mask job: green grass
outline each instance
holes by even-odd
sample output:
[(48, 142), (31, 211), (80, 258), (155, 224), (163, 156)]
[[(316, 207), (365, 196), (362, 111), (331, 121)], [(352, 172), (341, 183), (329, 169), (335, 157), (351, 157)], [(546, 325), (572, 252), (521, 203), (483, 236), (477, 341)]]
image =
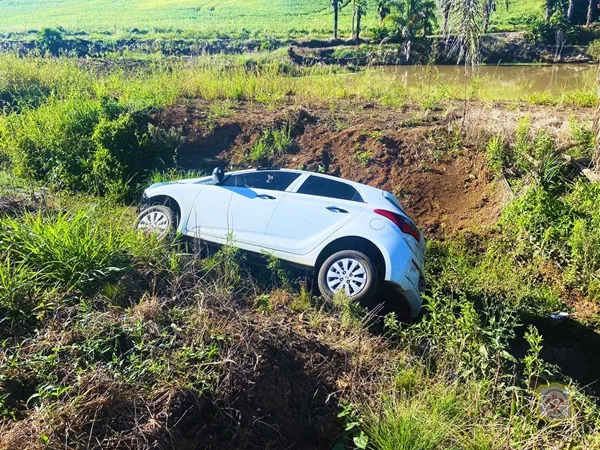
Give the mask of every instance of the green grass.
[(532, 20), (543, 17), (543, 0), (510, 0), (508, 11), (503, 0), (497, 3), (497, 12), (492, 18), (491, 23), (491, 27), (498, 31), (524, 30), (528, 28)]
[[(212, 36), (243, 35), (247, 37), (258, 35), (281, 35), (330, 34), (333, 26), (331, 9), (329, 0), (286, 0), (275, 2), (264, 0), (228, 0), (221, 2), (210, 0), (72, 0), (19, 0), (10, 2), (3, 2), (0, 20), (0, 32), (20, 32), (47, 27), (63, 27), (68, 30), (119, 33), (136, 29), (137, 35), (156, 34), (183, 34)], [(503, 5), (498, 5), (499, 12), (493, 23), (499, 30), (518, 27), (524, 16), (540, 14), (542, 2), (534, 0), (511, 1), (510, 11), (505, 13)], [(378, 24), (377, 19), (375, 1), (370, 1), (368, 15), (363, 19), (365, 30)], [(350, 35), (351, 7), (342, 9), (340, 25), (343, 35)]]

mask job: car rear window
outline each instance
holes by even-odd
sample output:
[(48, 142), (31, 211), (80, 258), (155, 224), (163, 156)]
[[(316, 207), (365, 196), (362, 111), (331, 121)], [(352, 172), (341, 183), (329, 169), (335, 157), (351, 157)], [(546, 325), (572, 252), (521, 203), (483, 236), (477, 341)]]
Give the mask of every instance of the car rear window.
[(354, 187), (348, 184), (323, 177), (315, 176), (310, 175), (298, 190), (297, 192), (301, 194), (311, 195), (359, 202), (363, 202), (362, 197)]
[(299, 173), (289, 172), (261, 171), (255, 172), (241, 174), (231, 175), (223, 181), (222, 186), (239, 187), (280, 191), (285, 191), (300, 175)]

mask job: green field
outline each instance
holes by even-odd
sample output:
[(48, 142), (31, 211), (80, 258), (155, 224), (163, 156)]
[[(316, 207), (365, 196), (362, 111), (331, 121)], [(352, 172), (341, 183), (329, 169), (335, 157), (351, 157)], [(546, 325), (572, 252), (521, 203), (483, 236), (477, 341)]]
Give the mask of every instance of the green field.
[[(68, 30), (79, 30), (116, 33), (136, 29), (152, 33), (189, 32), (214, 36), (251, 30), (245, 34), (304, 35), (318, 35), (331, 33), (332, 27), (332, 14), (329, 0), (280, 0), (273, 2), (262, 0), (69, 0), (0, 0), (0, 32), (20, 32), (47, 27), (62, 27)], [(541, 0), (513, 0), (508, 12), (500, 5), (494, 23), (497, 29), (510, 29), (518, 18), (541, 12)], [(366, 29), (377, 25), (376, 1), (370, 0), (370, 6), (364, 24)], [(351, 23), (351, 8), (347, 7), (342, 10), (340, 25), (343, 34), (349, 34)]]

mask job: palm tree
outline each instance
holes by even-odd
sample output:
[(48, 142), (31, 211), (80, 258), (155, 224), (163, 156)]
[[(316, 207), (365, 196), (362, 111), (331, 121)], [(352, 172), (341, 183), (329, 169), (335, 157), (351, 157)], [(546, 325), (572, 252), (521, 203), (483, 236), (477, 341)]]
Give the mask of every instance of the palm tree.
[(386, 18), (391, 12), (390, 1), (388, 0), (382, 0), (378, 2), (377, 9), (377, 13), (380, 19), (380, 25), (384, 26), (383, 25)]
[(593, 19), (593, 10), (596, 5), (596, 0), (589, 0), (587, 16), (586, 25), (587, 27), (591, 26)]
[(449, 26), (445, 37), (449, 39), (453, 36), (450, 50), (458, 52), (458, 63), (464, 61), (466, 66), (475, 66), (479, 63), (480, 47), (480, 39), (484, 27), (485, 15), (485, 2), (488, 0), (450, 0), (451, 4)]
[(356, 19), (355, 26), (355, 32), (354, 39), (358, 41), (360, 37), (361, 27), (361, 21), (364, 15), (366, 15), (367, 9), (367, 0), (355, 0), (355, 15)]
[(483, 33), (487, 33), (489, 26), (492, 12), (496, 9), (496, 4), (495, 0), (485, 0), (484, 7), (484, 22)]
[(552, 14), (552, 11), (555, 5), (555, 0), (544, 0), (544, 3), (545, 19), (548, 22)]
[(572, 21), (574, 10), (574, 0), (569, 0), (568, 8), (567, 13), (567, 18), (569, 22), (573, 22)]
[(331, 0), (331, 4), (333, 8), (334, 16), (334, 39), (338, 40), (338, 34), (339, 14), (340, 6), (342, 2), (342, 0)]
[(437, 0), (437, 6), (441, 13), (443, 20), (443, 27), (442, 31), (444, 36), (448, 36), (449, 26), (449, 22), (453, 1), (451, 0)]
[(404, 43), (404, 50), (406, 61), (410, 60), (413, 37), (421, 30), (425, 36), (430, 30), (430, 24), (434, 14), (434, 3), (430, 0), (403, 0), (394, 5), (397, 11), (389, 15), (388, 19), (394, 24), (395, 34), (402, 36)]

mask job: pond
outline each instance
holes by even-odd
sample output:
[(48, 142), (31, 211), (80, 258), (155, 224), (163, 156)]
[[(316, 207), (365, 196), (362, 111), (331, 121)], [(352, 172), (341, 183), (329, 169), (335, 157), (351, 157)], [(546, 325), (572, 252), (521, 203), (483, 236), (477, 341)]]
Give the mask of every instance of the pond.
[(596, 82), (597, 66), (586, 64), (558, 64), (554, 65), (514, 65), (480, 66), (472, 77), (467, 75), (463, 66), (398, 66), (373, 69), (375, 71), (382, 71), (388, 76), (393, 76), (399, 84), (409, 91), (417, 89), (421, 91), (429, 86), (434, 87), (441, 85), (454, 86), (465, 85), (465, 81), (469, 80), (471, 88), (489, 92), (495, 98), (512, 98), (526, 95), (546, 93), (556, 95), (576, 91), (591, 91), (596, 89)]

